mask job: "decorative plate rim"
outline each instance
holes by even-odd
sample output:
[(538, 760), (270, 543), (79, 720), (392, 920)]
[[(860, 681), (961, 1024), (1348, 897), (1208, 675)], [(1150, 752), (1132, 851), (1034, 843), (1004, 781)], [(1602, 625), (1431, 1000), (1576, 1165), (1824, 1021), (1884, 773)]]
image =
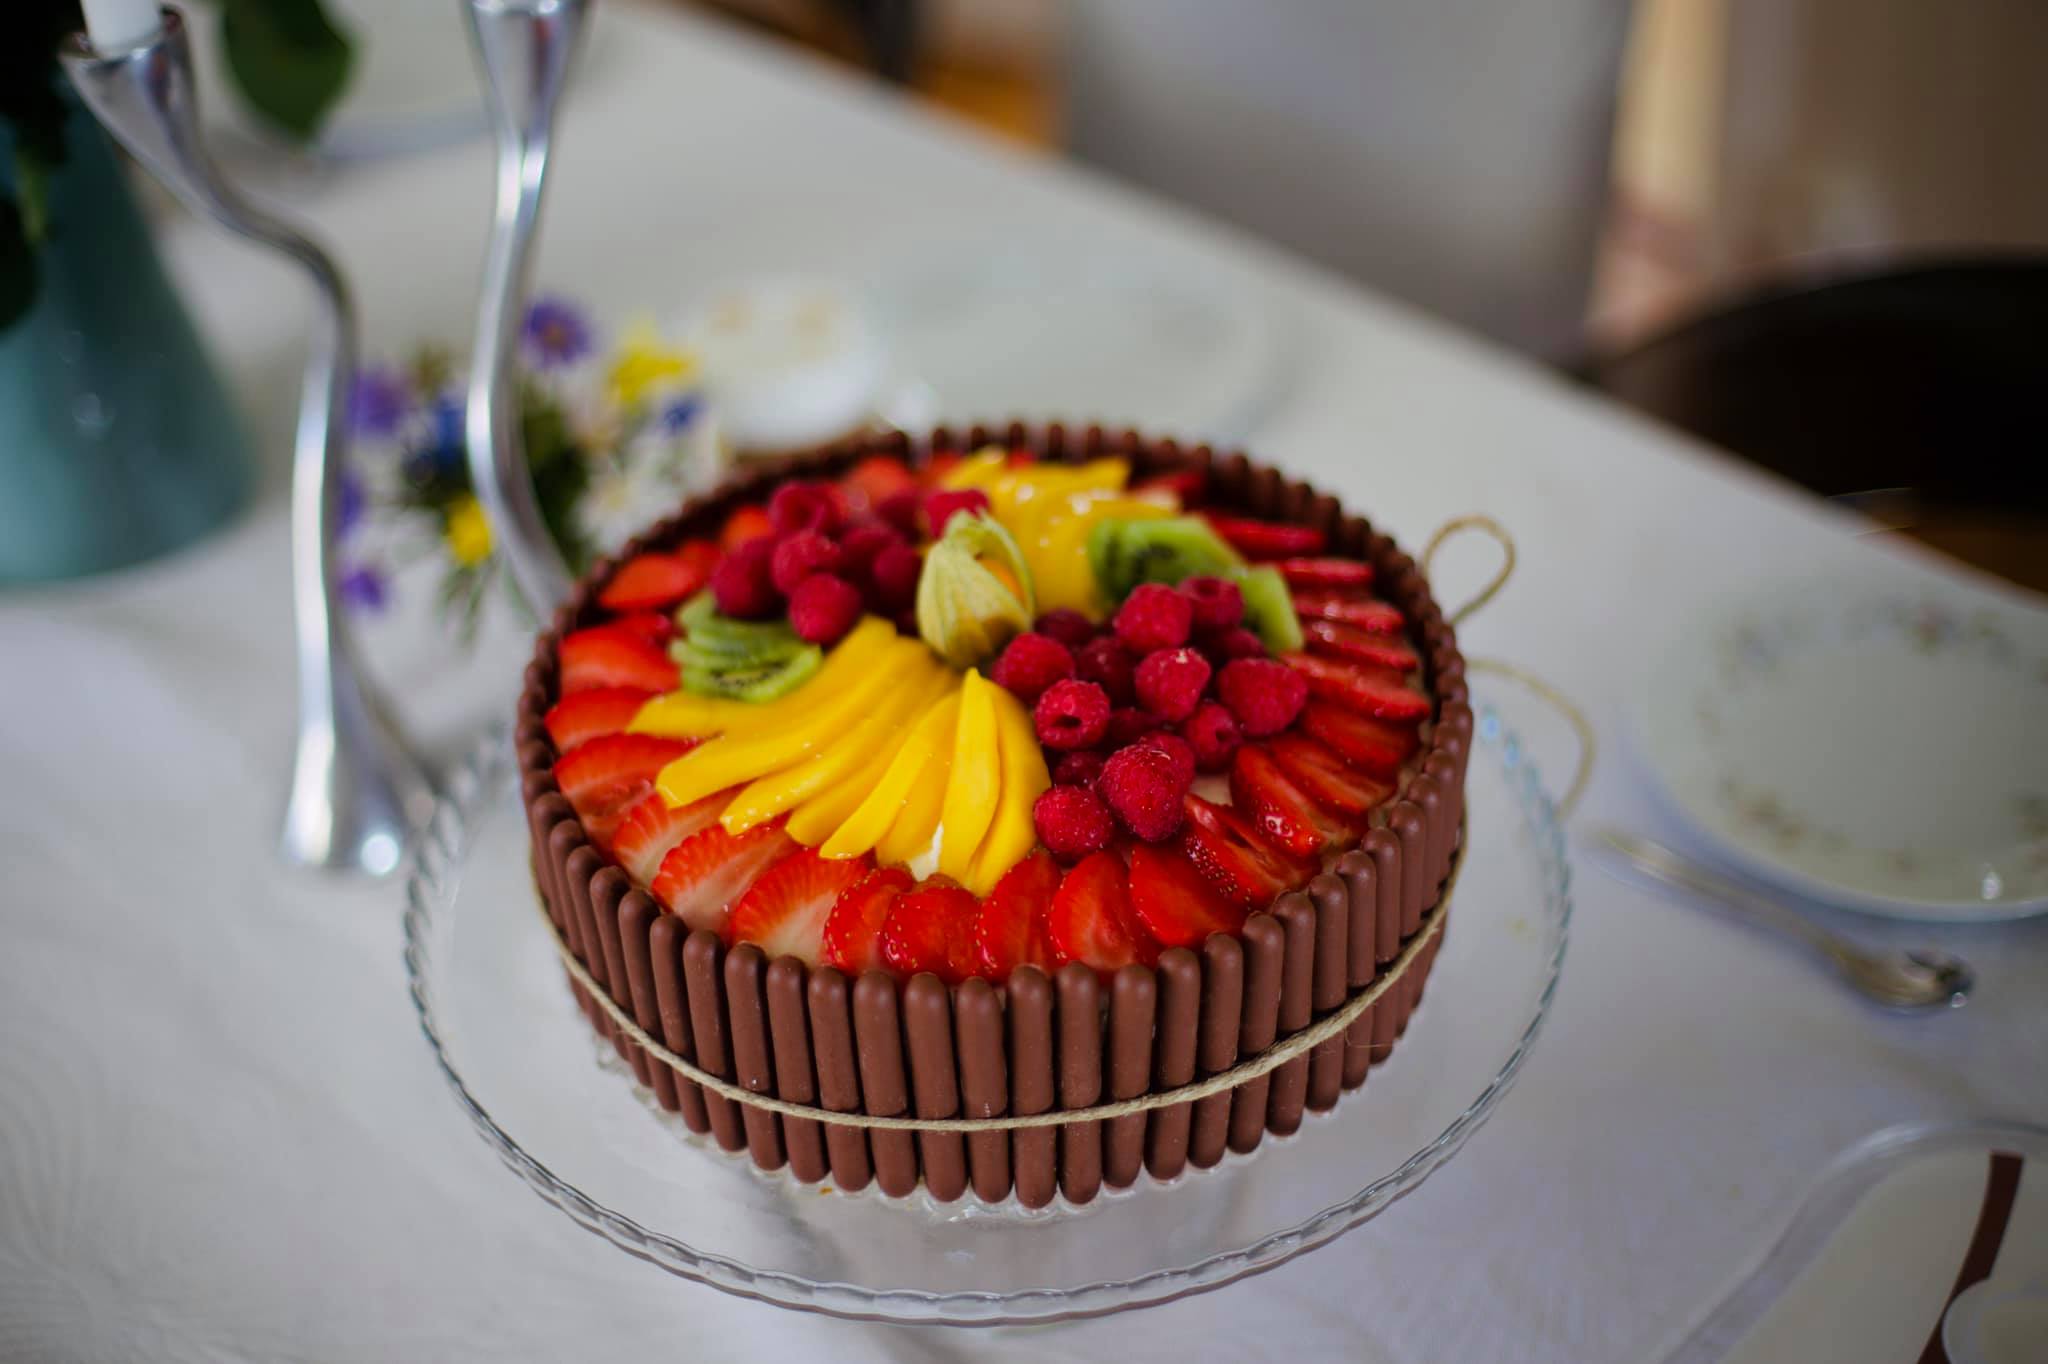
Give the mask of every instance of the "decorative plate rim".
[[(1667, 634), (1640, 683), (1629, 711), (1631, 742), (1664, 807), (1725, 858), (1771, 882), (1824, 905), (1893, 918), (1938, 922), (1998, 922), (2022, 919), (2048, 912), (2048, 881), (2036, 895), (1996, 900), (1891, 896), (1819, 875), (1803, 864), (1775, 854), (1765, 842), (1735, 837), (1720, 817), (1700, 807), (1698, 794), (1673, 776), (1683, 765), (1660, 733), (1698, 729), (1677, 718), (1700, 679), (1687, 672), (1683, 686), (1665, 684), (1687, 663), (1697, 661), (1709, 645), (1695, 642), (1737, 625), (1746, 616), (1782, 622), (1801, 614), (1826, 612), (1838, 619), (1854, 610), (1896, 608), (2011, 620), (2022, 614), (2003, 599), (1936, 584), (1880, 584), (1819, 578), (1799, 585), (1748, 586), (1725, 594)], [(2048, 654), (2033, 661), (2048, 668)]]

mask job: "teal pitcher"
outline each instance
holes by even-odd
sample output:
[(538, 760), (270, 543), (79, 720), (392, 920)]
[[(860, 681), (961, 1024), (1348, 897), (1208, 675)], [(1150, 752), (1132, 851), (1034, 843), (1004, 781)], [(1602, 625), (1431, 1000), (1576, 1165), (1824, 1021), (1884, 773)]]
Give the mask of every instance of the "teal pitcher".
[[(66, 126), (67, 159), (47, 177), (48, 236), (36, 247), (40, 287), (29, 313), (0, 330), (0, 586), (81, 576), (140, 562), (184, 546), (224, 524), (247, 502), (253, 473), (246, 437), (229, 398), (170, 282), (107, 137), (74, 101)], [(12, 186), (15, 159), (12, 127), (0, 119), (0, 185)]]

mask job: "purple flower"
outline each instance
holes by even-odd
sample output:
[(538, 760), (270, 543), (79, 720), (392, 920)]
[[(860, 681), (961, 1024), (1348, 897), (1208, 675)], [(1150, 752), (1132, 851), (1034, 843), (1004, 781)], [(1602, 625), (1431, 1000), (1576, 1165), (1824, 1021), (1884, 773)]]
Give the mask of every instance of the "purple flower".
[(361, 523), (367, 507), (367, 494), (360, 475), (354, 470), (345, 466), (340, 470), (337, 522), (337, 534), (342, 537), (349, 536)]
[(344, 570), (337, 587), (340, 598), (351, 609), (368, 613), (381, 611), (388, 603), (388, 583), (372, 565), (358, 564)]
[(663, 432), (670, 436), (679, 435), (690, 427), (700, 414), (703, 402), (695, 395), (687, 395), (676, 400), (663, 409), (659, 419)]
[(537, 367), (544, 369), (571, 365), (591, 351), (592, 343), (590, 327), (582, 312), (573, 304), (559, 297), (543, 297), (532, 302), (525, 317), (522, 334), (528, 354)]
[(359, 435), (374, 437), (388, 437), (394, 434), (412, 406), (413, 400), (409, 385), (401, 372), (385, 367), (371, 366), (360, 369), (355, 378), (349, 399), (349, 418), (352, 430)]

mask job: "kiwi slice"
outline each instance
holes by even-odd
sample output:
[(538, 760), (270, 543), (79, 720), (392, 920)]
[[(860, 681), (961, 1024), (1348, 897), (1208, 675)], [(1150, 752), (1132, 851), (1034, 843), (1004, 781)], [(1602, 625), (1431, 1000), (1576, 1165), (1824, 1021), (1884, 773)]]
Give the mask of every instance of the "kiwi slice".
[(773, 700), (789, 692), (809, 679), (822, 666), (823, 650), (814, 644), (802, 644), (797, 652), (777, 662), (752, 667), (712, 668), (685, 662), (682, 672), (683, 688), (692, 694), (721, 697), (755, 703)]
[(1243, 567), (1243, 559), (1198, 516), (1149, 519), (1108, 518), (1093, 527), (1087, 544), (1091, 569), (1110, 599), (1119, 601), (1140, 583), (1151, 582), (1176, 584), (1188, 577), (1204, 575), (1228, 576)]
[(1246, 622), (1273, 654), (1298, 651), (1304, 646), (1304, 639), (1287, 582), (1278, 569), (1270, 566), (1252, 568), (1238, 568), (1225, 574), (1238, 584), (1243, 598)]

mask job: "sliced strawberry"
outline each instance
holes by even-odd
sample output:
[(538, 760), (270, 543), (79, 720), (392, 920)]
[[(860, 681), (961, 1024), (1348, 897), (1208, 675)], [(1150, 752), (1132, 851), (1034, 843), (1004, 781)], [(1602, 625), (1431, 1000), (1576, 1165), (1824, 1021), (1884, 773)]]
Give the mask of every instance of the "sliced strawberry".
[(1370, 585), (1375, 577), (1371, 565), (1357, 560), (1329, 557), (1300, 557), (1281, 559), (1276, 566), (1293, 587), (1313, 589), (1361, 589)]
[(1039, 848), (1005, 873), (979, 907), (974, 929), (979, 972), (1000, 984), (1020, 965), (1034, 965), (1049, 972), (1053, 967), (1052, 951), (1046, 928), (1046, 917), (1061, 880), (1059, 867), (1047, 851)]
[(1305, 622), (1318, 619), (1340, 622), (1377, 635), (1401, 635), (1405, 630), (1405, 619), (1400, 610), (1391, 603), (1374, 598), (1331, 591), (1311, 591), (1295, 595), (1293, 600), (1297, 615)]
[(647, 689), (630, 687), (602, 687), (568, 694), (548, 711), (544, 723), (558, 750), (564, 753), (592, 738), (624, 731), (642, 705), (657, 693)]
[(893, 900), (916, 883), (911, 874), (900, 867), (875, 870), (841, 893), (826, 919), (822, 933), (822, 960), (852, 976), (871, 969), (888, 969), (881, 950), (881, 934)]
[(1248, 909), (1263, 906), (1276, 896), (1304, 884), (1316, 869), (1315, 859), (1293, 857), (1259, 835), (1234, 807), (1217, 805), (1191, 793), (1185, 799), (1187, 816), (1178, 839), (1179, 850), (1226, 900)]
[(1410, 685), (1401, 674), (1302, 653), (1283, 654), (1282, 659), (1308, 679), (1311, 696), (1345, 705), (1371, 716), (1396, 723), (1418, 724), (1432, 713), (1429, 695)]
[(1326, 539), (1322, 532), (1311, 527), (1211, 514), (1206, 518), (1214, 531), (1238, 551), (1254, 561), (1283, 560), (1320, 554), (1326, 546)]
[(1303, 621), (1302, 627), (1309, 652), (1341, 658), (1404, 673), (1419, 668), (1421, 660), (1413, 648), (1401, 637), (1369, 633), (1348, 624), (1330, 620), (1315, 619)]
[(796, 846), (778, 821), (757, 826), (736, 837), (716, 821), (675, 846), (664, 857), (650, 887), (655, 897), (692, 928), (704, 928), (723, 934), (730, 910), (768, 866)]
[(1162, 947), (1198, 947), (1213, 933), (1234, 933), (1243, 926), (1245, 911), (1223, 897), (1187, 857), (1171, 846), (1138, 843), (1132, 848), (1129, 872), (1129, 899), (1135, 918)]
[(694, 741), (622, 733), (595, 737), (565, 752), (553, 765), (555, 779), (594, 841), (605, 847), (630, 808), (652, 790), (654, 780), (664, 765), (692, 749)]
[(957, 885), (933, 882), (899, 895), (889, 907), (879, 942), (886, 967), (905, 979), (920, 972), (931, 972), (949, 984), (960, 984), (979, 970), (973, 930), (980, 903), (972, 893)]
[(916, 481), (902, 461), (885, 456), (869, 456), (859, 461), (842, 477), (838, 486), (851, 511), (855, 513), (872, 512), (890, 497), (916, 487)]
[(1232, 763), (1230, 782), (1232, 804), (1260, 835), (1297, 857), (1311, 857), (1325, 847), (1343, 840), (1347, 831), (1339, 821), (1325, 814), (1312, 798), (1289, 778), (1264, 744), (1250, 744), (1239, 749)]
[(749, 540), (773, 534), (774, 526), (765, 509), (757, 505), (745, 505), (730, 514), (719, 534), (718, 543), (721, 550), (728, 551)]
[(663, 647), (679, 633), (674, 620), (667, 614), (657, 611), (638, 611), (616, 617), (606, 624), (606, 628), (627, 631), (659, 647)]
[(810, 965), (820, 960), (824, 926), (840, 894), (864, 878), (873, 865), (864, 858), (826, 858), (806, 847), (774, 864), (758, 877), (733, 907), (724, 933), (729, 943), (752, 942), (772, 960), (790, 955)]
[(707, 580), (724, 554), (714, 539), (699, 537), (684, 541), (674, 552), (686, 565), (703, 574)]
[(671, 606), (701, 590), (709, 580), (709, 570), (701, 568), (674, 553), (648, 552), (636, 556), (619, 567), (599, 595), (599, 604), (615, 612), (650, 610)]
[(1206, 477), (1200, 469), (1190, 468), (1152, 476), (1133, 485), (1131, 492), (1138, 493), (1162, 491), (1173, 493), (1183, 508), (1193, 507), (1201, 501), (1206, 491)]
[(637, 883), (645, 887), (653, 882), (667, 853), (684, 840), (706, 828), (721, 815), (732, 795), (729, 789), (680, 807), (671, 806), (659, 791), (650, 791), (627, 811), (611, 841), (612, 855)]
[(1132, 916), (1125, 865), (1113, 851), (1094, 852), (1067, 872), (1048, 911), (1047, 930), (1056, 962), (1080, 961), (1105, 975), (1131, 963), (1155, 965), (1160, 947)]
[(1273, 757), (1290, 780), (1326, 810), (1340, 818), (1353, 835), (1363, 831), (1369, 812), (1394, 794), (1393, 783), (1379, 780), (1346, 765), (1340, 756), (1319, 742), (1296, 734), (1285, 734), (1267, 742)]
[(601, 687), (629, 686), (656, 691), (671, 691), (678, 683), (678, 668), (659, 646), (627, 626), (612, 624), (576, 631), (563, 638), (559, 652), (562, 693), (567, 693)]
[(1362, 714), (1344, 705), (1312, 700), (1305, 706), (1300, 719), (1301, 731), (1338, 753), (1344, 760), (1372, 776), (1385, 779), (1395, 777), (1403, 765), (1419, 750), (1420, 740), (1413, 726), (1390, 724)]

